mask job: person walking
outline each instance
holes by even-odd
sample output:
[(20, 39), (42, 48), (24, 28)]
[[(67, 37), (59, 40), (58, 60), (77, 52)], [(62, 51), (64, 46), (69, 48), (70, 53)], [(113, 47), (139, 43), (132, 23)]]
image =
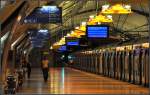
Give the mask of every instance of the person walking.
[(44, 59), (42, 61), (42, 68), (44, 81), (47, 82), (49, 69), (49, 63), (47, 58), (45, 56)]
[(31, 66), (30, 62), (27, 62), (27, 72), (28, 80), (30, 78), (31, 70)]

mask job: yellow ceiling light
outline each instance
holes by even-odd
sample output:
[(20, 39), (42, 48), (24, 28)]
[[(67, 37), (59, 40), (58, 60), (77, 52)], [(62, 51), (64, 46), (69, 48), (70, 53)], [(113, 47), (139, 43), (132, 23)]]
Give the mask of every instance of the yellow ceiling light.
[(53, 49), (57, 49), (60, 48), (60, 45), (53, 45)]
[(72, 31), (71, 30), (71, 34), (74, 34), (76, 32)]
[(66, 37), (69, 37), (70, 36), (69, 32)]
[(86, 31), (86, 25), (84, 26), (80, 26), (79, 30), (84, 31)]
[(149, 43), (143, 43), (142, 46), (143, 47), (145, 48), (149, 48)]
[(95, 15), (91, 15), (90, 17), (89, 15), (89, 21), (88, 19), (87, 25), (95, 25), (96, 24), (94, 20), (93, 20), (95, 17)]
[(50, 48), (52, 51), (53, 47), (53, 46), (51, 46)]
[(107, 14), (127, 14), (132, 13), (131, 10), (131, 6), (130, 5), (122, 4), (116, 4), (112, 6), (111, 6), (107, 4), (108, 5), (103, 5), (102, 8), (102, 12), (100, 13)]
[(106, 16), (101, 14), (97, 16), (93, 19), (93, 22), (97, 23), (100, 22), (100, 23), (103, 22), (113, 22), (112, 17), (111, 15), (106, 15)]
[(90, 21), (86, 24), (91, 25), (96, 25), (96, 22)]
[(75, 32), (76, 34), (82, 36), (80, 35), (85, 35), (86, 32), (84, 31), (79, 30), (75, 30)]
[(124, 50), (124, 47), (123, 46), (119, 47), (116, 47), (117, 52), (118, 51), (120, 51)]
[(86, 22), (82, 22), (81, 25), (82, 26), (86, 26), (87, 23)]
[(79, 29), (79, 27), (75, 27), (75, 29)]
[(127, 50), (132, 50), (132, 45), (129, 45), (127, 46), (126, 47)]

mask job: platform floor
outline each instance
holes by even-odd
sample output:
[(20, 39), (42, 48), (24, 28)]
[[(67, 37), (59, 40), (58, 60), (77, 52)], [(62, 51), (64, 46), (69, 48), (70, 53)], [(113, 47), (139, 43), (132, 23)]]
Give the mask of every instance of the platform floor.
[(70, 68), (51, 68), (50, 71), (50, 75), (47, 83), (44, 83), (43, 77), (41, 69), (33, 69), (32, 71), (31, 78), (26, 80), (25, 81), (22, 88), (19, 89), (18, 95), (27, 94), (31, 95), (31, 93), (36, 95), (39, 94), (39, 95), (44, 94), (108, 94), (128, 94), (130, 95), (137, 94), (135, 95), (140, 94), (148, 95), (150, 89), (135, 85), (129, 83), (116, 80), (98, 75), (92, 74), (78, 70)]

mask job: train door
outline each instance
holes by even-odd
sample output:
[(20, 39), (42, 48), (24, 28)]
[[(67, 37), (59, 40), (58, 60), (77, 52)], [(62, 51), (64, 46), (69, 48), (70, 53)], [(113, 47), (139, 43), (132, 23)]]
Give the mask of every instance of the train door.
[(92, 56), (91, 52), (89, 56), (90, 60), (90, 72), (92, 72)]
[(91, 65), (92, 67), (91, 62), (92, 64), (91, 57), (91, 52), (89, 55), (89, 70), (91, 73)]
[(122, 80), (126, 81), (125, 80), (125, 63), (126, 65), (125, 61), (126, 51), (124, 49), (122, 52)]
[(107, 52), (105, 50), (104, 54), (103, 58), (104, 56), (104, 75), (107, 75)]
[(112, 77), (113, 79), (114, 75), (114, 55), (115, 57), (114, 53), (116, 52), (112, 51), (111, 53), (110, 62), (110, 77)]
[(85, 53), (85, 70), (86, 72), (88, 68), (88, 64), (87, 53)]
[(139, 72), (140, 74), (139, 67), (140, 61), (139, 63), (140, 55), (140, 51), (139, 47), (137, 47), (135, 48), (134, 57), (134, 77), (133, 75), (134, 79), (134, 83), (137, 84), (139, 84), (140, 80), (140, 75)]
[(142, 57), (141, 62), (142, 60), (141, 65), (141, 72), (142, 70), (141, 74), (142, 80), (142, 85), (144, 85), (145, 84), (146, 76), (145, 77), (146, 73), (145, 75), (146, 71), (145, 73), (146, 66), (145, 68), (146, 58), (146, 49), (143, 48), (142, 53)]
[(97, 53), (95, 51), (94, 56), (93, 60), (94, 58), (94, 73), (96, 73), (97, 69)]
[(109, 61), (110, 59), (109, 64), (109, 77), (112, 77), (112, 70), (113, 66), (112, 68), (113, 64), (112, 53), (112, 51), (110, 51), (109, 54)]
[(119, 70), (120, 75), (120, 80), (124, 79), (123, 78), (123, 60), (124, 62), (123, 57), (124, 56), (123, 53), (124, 55), (123, 51), (120, 51), (120, 56), (119, 54), (120, 58), (120, 64), (119, 62), (120, 67), (119, 65), (120, 69), (119, 68), (120, 72)]
[(82, 68), (84, 71), (85, 67), (85, 54), (80, 55), (82, 56)]
[(79, 62), (77, 66), (78, 69), (80, 69), (80, 55), (78, 53), (78, 58)]
[(114, 50), (113, 53), (112, 57), (113, 55), (113, 78), (117, 77), (116, 76), (116, 50)]
[(143, 75), (143, 66), (144, 68), (142, 61), (142, 57), (144, 53), (142, 48), (140, 47), (139, 62), (139, 84), (142, 85)]
[(88, 72), (90, 72), (90, 54), (88, 52), (87, 56), (88, 68)]
[(79, 56), (79, 69), (81, 70), (82, 59), (80, 53)]
[(79, 69), (82, 70), (82, 58), (81, 54), (79, 54), (80, 56), (79, 55), (80, 60)]
[(77, 57), (78, 55), (78, 63), (77, 67), (79, 70), (80, 62), (80, 55), (78, 53)]
[(83, 56), (83, 68), (84, 72), (86, 68), (86, 59), (85, 61), (86, 57), (86, 54), (84, 52), (82, 56)]
[(105, 52), (102, 52), (102, 64), (103, 72), (102, 72), (104, 76), (105, 74)]
[(134, 73), (134, 56), (135, 50), (133, 49), (129, 52), (131, 52), (131, 83), (134, 83), (135, 82)]
[(109, 77), (110, 73), (110, 63), (111, 53), (112, 52), (108, 51), (107, 60), (107, 74)]
[(77, 68), (77, 66), (79, 63), (79, 59), (77, 53), (76, 55), (76, 61), (75, 68)]
[(93, 57), (93, 64), (94, 62), (93, 67), (93, 73), (96, 73), (96, 69), (97, 61), (96, 52), (94, 52)]
[(129, 80), (129, 52), (127, 46), (125, 49), (125, 61), (124, 59), (125, 63), (124, 61), (124, 66), (125, 72), (124, 70), (125, 73), (124, 80), (127, 81)]
[(75, 69), (78, 63), (78, 58), (77, 54), (75, 54), (76, 58), (75, 56), (75, 62), (74, 67)]
[(108, 66), (108, 76), (111, 77), (112, 70), (111, 72), (112, 66), (112, 53), (113, 52), (109, 51), (109, 57), (108, 61), (109, 59)]
[(96, 55), (96, 74), (99, 74), (99, 52), (97, 50)]
[(93, 59), (93, 52), (91, 55), (91, 71), (93, 74), (93, 62), (94, 64)]
[(84, 59), (85, 55), (84, 54), (80, 55), (82, 56), (82, 69), (84, 72), (85, 65), (84, 67), (85, 63), (84, 61), (86, 61)]
[(116, 67), (115, 72), (116, 70), (115, 74), (116, 72), (116, 79), (119, 79), (119, 52), (120, 51), (116, 50), (116, 59), (114, 60), (116, 60), (115, 64), (116, 62)]
[(86, 60), (86, 54), (84, 52), (84, 71), (86, 71), (86, 63), (87, 65)]
[(145, 67), (144, 65), (145, 69), (145, 86), (149, 87), (149, 81), (150, 83), (149, 78), (150, 78), (149, 73), (150, 73), (149, 70), (149, 49), (146, 49), (145, 56), (145, 61), (146, 59), (145, 63)]
[(81, 69), (82, 59), (80, 54), (79, 55), (80, 63), (79, 66), (80, 71)]
[(122, 56), (121, 58), (122, 54), (121, 51), (118, 51), (117, 60), (117, 78), (121, 80), (122, 78), (121, 79), (122, 73), (122, 69), (121, 71), (122, 65)]
[(132, 59), (133, 61), (132, 56), (132, 51), (130, 49), (128, 52), (128, 71), (127, 69), (128, 75), (127, 74), (128, 78), (128, 80), (127, 78), (128, 82), (131, 82), (132, 70), (133, 66), (132, 68)]
[(103, 65), (102, 67), (103, 63), (102, 59), (103, 53), (101, 51), (99, 54), (99, 73), (102, 74), (103, 72)]
[(106, 60), (105, 62), (106, 68), (106, 74), (108, 77), (109, 73), (109, 53), (110, 52), (106, 51), (106, 58), (105, 56)]

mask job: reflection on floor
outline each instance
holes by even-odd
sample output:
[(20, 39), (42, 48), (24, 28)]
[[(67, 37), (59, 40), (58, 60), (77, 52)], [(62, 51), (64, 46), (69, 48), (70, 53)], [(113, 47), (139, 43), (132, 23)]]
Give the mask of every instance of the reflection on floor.
[(100, 75), (91, 74), (77, 70), (70, 68), (51, 68), (50, 70), (49, 79), (47, 83), (44, 83), (42, 73), (40, 69), (36, 69), (32, 70), (32, 72), (31, 79), (26, 80), (21, 89), (19, 89), (18, 95), (24, 94), (28, 94), (30, 95), (31, 93), (36, 94), (108, 94), (127, 94), (131, 95), (136, 94), (143, 94), (145, 95), (149, 93), (148, 88), (144, 88), (139, 86), (116, 80), (111, 79), (106, 77), (98, 76)]

